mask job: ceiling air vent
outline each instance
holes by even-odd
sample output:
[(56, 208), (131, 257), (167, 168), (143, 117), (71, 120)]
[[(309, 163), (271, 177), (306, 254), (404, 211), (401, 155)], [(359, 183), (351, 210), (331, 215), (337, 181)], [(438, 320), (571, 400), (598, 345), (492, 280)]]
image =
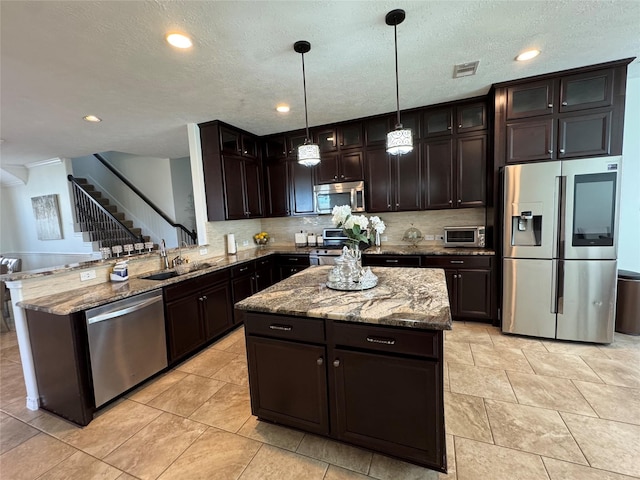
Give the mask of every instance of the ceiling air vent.
[(475, 75), (480, 61), (473, 62), (458, 64), (454, 66), (454, 73), (453, 78), (457, 78)]

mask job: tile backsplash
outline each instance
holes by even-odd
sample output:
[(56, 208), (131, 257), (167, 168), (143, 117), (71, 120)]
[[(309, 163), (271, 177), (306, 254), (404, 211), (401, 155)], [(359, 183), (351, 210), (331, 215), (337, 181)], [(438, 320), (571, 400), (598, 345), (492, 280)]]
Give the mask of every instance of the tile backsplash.
[[(207, 222), (207, 236), (211, 254), (218, 255), (226, 253), (226, 234), (231, 233), (235, 235), (239, 250), (254, 248), (253, 235), (261, 231), (266, 231), (271, 235), (271, 245), (294, 245), (294, 234), (299, 232), (321, 234), (324, 228), (332, 228), (331, 215), (319, 215), (304, 217), (287, 217), (215, 222)], [(485, 225), (485, 208), (480, 208), (385, 213), (377, 215), (385, 222), (387, 228), (383, 235), (388, 238), (382, 244), (399, 245), (403, 244), (402, 238), (406, 230), (412, 226), (419, 229), (425, 235), (442, 235), (444, 226)], [(442, 242), (434, 240), (423, 242), (437, 244)], [(246, 241), (248, 245), (242, 245)]]

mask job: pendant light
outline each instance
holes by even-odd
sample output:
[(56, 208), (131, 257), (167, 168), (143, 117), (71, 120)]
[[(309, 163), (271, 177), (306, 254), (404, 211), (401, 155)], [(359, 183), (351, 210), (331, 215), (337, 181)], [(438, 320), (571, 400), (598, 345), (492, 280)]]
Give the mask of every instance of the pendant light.
[(413, 149), (412, 130), (408, 128), (403, 128), (400, 119), (399, 94), (398, 79), (398, 61), (397, 38), (397, 26), (405, 20), (405, 11), (401, 9), (391, 10), (386, 16), (385, 19), (387, 25), (394, 26), (395, 63), (396, 94), (397, 108), (397, 120), (395, 129), (387, 134), (386, 147), (387, 153), (394, 155), (401, 155), (411, 152)]
[(320, 163), (320, 150), (318, 145), (311, 142), (309, 131), (307, 108), (306, 85), (304, 58), (304, 54), (309, 52), (311, 47), (309, 41), (298, 41), (294, 43), (294, 50), (302, 55), (302, 63), (303, 83), (305, 114), (306, 136), (303, 144), (297, 147), (297, 151), (298, 163), (308, 167), (312, 167)]

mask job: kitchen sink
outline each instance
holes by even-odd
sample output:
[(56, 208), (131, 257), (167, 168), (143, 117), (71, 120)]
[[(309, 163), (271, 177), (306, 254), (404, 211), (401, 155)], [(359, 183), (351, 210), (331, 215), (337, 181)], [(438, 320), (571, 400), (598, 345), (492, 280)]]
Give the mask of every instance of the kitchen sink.
[(178, 276), (178, 273), (174, 271), (167, 271), (165, 272), (161, 272), (141, 277), (142, 279), (157, 280), (164, 280)]

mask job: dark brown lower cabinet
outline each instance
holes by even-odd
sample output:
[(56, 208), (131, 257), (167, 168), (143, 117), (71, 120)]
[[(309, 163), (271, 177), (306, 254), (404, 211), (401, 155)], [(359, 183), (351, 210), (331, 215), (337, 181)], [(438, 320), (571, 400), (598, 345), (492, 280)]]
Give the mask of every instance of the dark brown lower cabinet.
[(67, 315), (58, 315), (27, 309), (26, 314), (36, 379), (38, 387), (40, 407), (82, 426), (87, 425), (93, 418), (95, 407), (91, 376), (85, 316), (83, 311)]
[(441, 378), (438, 361), (397, 357), (383, 354), (335, 349), (332, 365), (335, 381), (337, 436), (340, 440), (407, 459), (433, 468), (441, 464), (442, 445), (444, 433), (439, 412), (442, 408)]
[(251, 400), (253, 413), (261, 418), (295, 427), (318, 434), (327, 434), (329, 430), (326, 369), (325, 362), (326, 354), (324, 346), (307, 344), (249, 336), (247, 341), (248, 365), (252, 388)]
[(170, 365), (185, 358), (210, 341), (233, 327), (233, 320), (232, 297), (228, 271), (222, 271), (183, 281), (164, 289), (165, 307), (165, 320), (168, 350), (168, 360)]
[(493, 258), (489, 256), (424, 256), (422, 265), (426, 267), (444, 268), (449, 294), (451, 314), (454, 319), (472, 319), (487, 320), (495, 318), (495, 307), (493, 281)]
[(250, 312), (244, 312), (252, 412), (261, 419), (289, 426), (397, 457), (439, 471), (446, 471), (446, 456), (443, 393), (443, 331), (381, 326)]

